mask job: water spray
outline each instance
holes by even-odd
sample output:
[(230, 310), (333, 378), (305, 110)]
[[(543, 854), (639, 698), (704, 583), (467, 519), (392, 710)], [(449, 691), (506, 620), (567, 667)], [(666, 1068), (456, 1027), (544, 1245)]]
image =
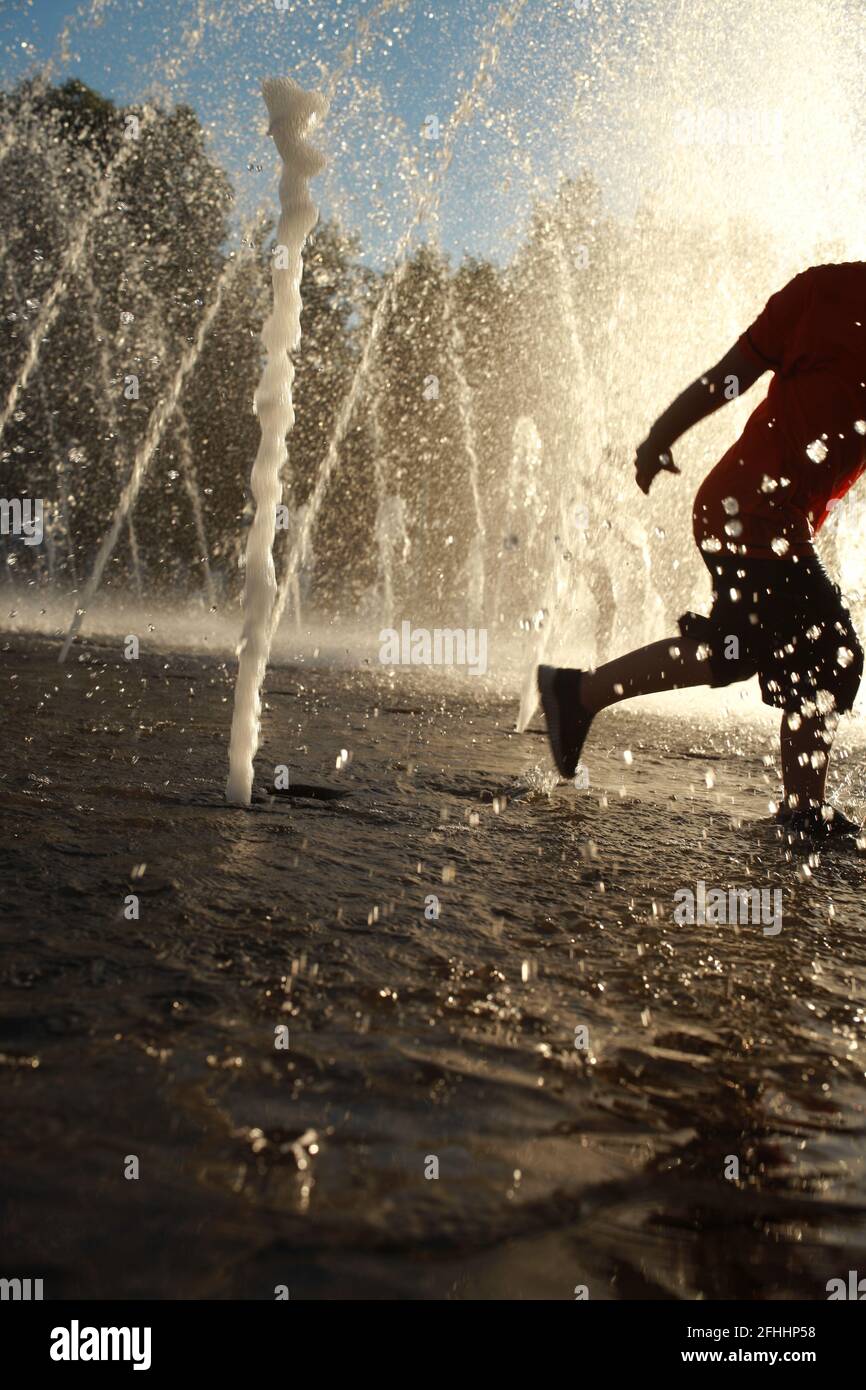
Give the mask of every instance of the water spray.
[[(182, 355), (166, 394), (151, 411), (146, 432), (135, 454), (129, 476), (122, 490), (109, 527), (101, 542), (92, 570), (77, 605), (59, 656), (60, 664), (64, 662), (99, 587), (105, 569), (114, 551), (121, 529), (134, 509), (154, 455), (169, 424), (176, 412), (186, 381), (196, 366), (213, 323), (218, 314), (226, 294), (245, 258), (235, 253), (226, 263), (220, 273), (212, 300), (201, 319), (195, 337)], [(65, 478), (60, 478), (61, 498), (66, 494)]]
[(271, 120), (269, 127), (283, 164), (279, 190), (281, 208), (273, 266), (273, 309), (261, 332), (267, 357), (254, 401), (262, 436), (250, 480), (256, 510), (247, 542), (244, 597), (244, 615), (229, 753), (230, 769), (226, 787), (227, 801), (248, 806), (251, 800), (254, 758), (260, 738), (261, 691), (270, 651), (272, 618), (277, 592), (273, 553), (278, 508), (282, 492), (281, 473), (287, 458), (286, 436), (294, 424), (292, 393), (294, 370), (290, 355), (300, 342), (302, 251), (307, 237), (319, 214), (309, 195), (308, 180), (324, 168), (324, 156), (305, 140), (312, 128), (327, 112), (328, 102), (321, 94), (305, 91), (289, 78), (266, 79), (262, 90)]
[[(53, 327), (64, 298), (82, 263), (91, 230), (107, 212), (112, 198), (116, 196), (115, 182), (136, 149), (136, 140), (125, 139), (104, 172), (101, 185), (93, 198), (75, 224), (57, 275), (43, 299), (41, 308), (35, 320), (23, 362), (0, 411), (0, 440), (15, 411), (20, 396), (25, 389), (38, 362), (43, 342)], [(154, 121), (156, 114), (155, 108), (147, 108), (138, 121), (141, 132)]]
[(445, 178), (453, 160), (455, 139), (461, 129), (470, 124), (480, 109), (500, 57), (499, 31), (511, 29), (526, 5), (526, 0), (513, 0), (498, 11), (483, 43), (474, 78), (450, 120), (437, 164), (417, 202), (413, 216), (399, 239), (395, 253), (395, 265), (376, 304), (351, 383), (337, 413), (327, 451), (319, 467), (314, 485), (310, 494), (302, 528), (297, 534), (287, 557), (270, 623), (271, 639), (279, 626), (301, 556), (306, 553), (333, 474), (338, 467), (342, 447), (359, 401), (368, 385), (378, 350), (378, 339), (395, 303), (398, 292), (409, 267), (409, 250), (414, 233), (427, 219), (438, 215)]

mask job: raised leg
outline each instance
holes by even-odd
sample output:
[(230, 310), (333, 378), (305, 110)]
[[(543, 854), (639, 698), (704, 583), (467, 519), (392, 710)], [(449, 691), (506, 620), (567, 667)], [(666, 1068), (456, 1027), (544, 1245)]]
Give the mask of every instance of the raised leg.
[(587, 713), (594, 715), (605, 708), (620, 701), (642, 695), (709, 684), (711, 679), (706, 650), (695, 639), (677, 636), (652, 643), (599, 666), (596, 670), (581, 673), (580, 700)]

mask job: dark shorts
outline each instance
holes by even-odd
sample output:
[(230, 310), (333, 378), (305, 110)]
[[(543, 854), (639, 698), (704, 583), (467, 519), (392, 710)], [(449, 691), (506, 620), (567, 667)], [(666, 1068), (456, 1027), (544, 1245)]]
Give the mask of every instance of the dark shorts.
[(815, 703), (821, 711), (832, 708), (840, 714), (851, 710), (860, 682), (865, 657), (840, 590), (828, 576), (815, 553), (797, 558), (757, 559), (701, 552), (713, 579), (713, 603), (709, 617), (687, 612), (679, 620), (680, 633), (709, 647), (712, 686), (724, 686), (758, 675), (764, 703), (793, 712), (811, 713)]

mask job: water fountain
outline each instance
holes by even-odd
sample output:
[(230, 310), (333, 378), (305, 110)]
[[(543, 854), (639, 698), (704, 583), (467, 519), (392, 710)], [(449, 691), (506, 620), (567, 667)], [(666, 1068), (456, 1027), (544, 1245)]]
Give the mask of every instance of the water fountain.
[(501, 609), (503, 585), (512, 604), (516, 601), (518, 608), (530, 603), (534, 577), (541, 562), (538, 546), (539, 534), (544, 525), (543, 486), (541, 472), (543, 464), (543, 443), (532, 417), (520, 416), (514, 424), (502, 512), (503, 522), (496, 567), (497, 573), (494, 612), (498, 622), (502, 619)]
[[(120, 147), (104, 177), (93, 200), (73, 224), (65, 255), (33, 326), (24, 359), (7, 393), (5, 402), (0, 409), (0, 444), (9, 422), (38, 362), (42, 343), (50, 332), (59, 311), (62, 298), (79, 268), (92, 227), (107, 210), (113, 194), (114, 183), (135, 149), (135, 142), (127, 139)], [(146, 110), (142, 118), (139, 130), (153, 119), (153, 110)]]
[(411, 542), (407, 527), (407, 510), (403, 498), (397, 493), (382, 495), (377, 509), (375, 527), (375, 536), (379, 559), (379, 584), (377, 588), (377, 609), (380, 623), (383, 628), (393, 627), (396, 620), (396, 602), (395, 571), (407, 562), (411, 551)]
[[(298, 384), (322, 433), (297, 445), (282, 497), (290, 520), (280, 541), (269, 633), (279, 642), (281, 616), (289, 608), (295, 636), (312, 633), (343, 623), (354, 631), (432, 593), (444, 620), (487, 623), (525, 671), (541, 644), (552, 659), (593, 659), (602, 648), (602, 614), (614, 611), (608, 641), (639, 640), (702, 595), (703, 574), (686, 550), (691, 479), (714, 459), (745, 404), (689, 440), (690, 487), (672, 484), (645, 502), (630, 493), (629, 452), (655, 412), (697, 366), (722, 350), (791, 270), (822, 255), (859, 256), (856, 179), (829, 202), (820, 191), (839, 161), (856, 168), (858, 125), (843, 95), (856, 80), (858, 40), (844, 9), (831, 16), (810, 0), (794, 0), (782, 18), (763, 0), (747, 15), (730, 5), (590, 4), (565, 21), (527, 0), (506, 4), (479, 25), (450, 118), (440, 113), (441, 133), (427, 141), (389, 72), (407, 25), (422, 20), (410, 0), (384, 0), (331, 35), (327, 61), (311, 46), (304, 71), (335, 102), (327, 211), (376, 209), (365, 232), (376, 248), (354, 268), (375, 283), (347, 320), (345, 362), (329, 401), (315, 395), (310, 366), (301, 353)], [(242, 137), (253, 177), (234, 181), (224, 275), (209, 284), (193, 328), (162, 320), (160, 295), (146, 308), (153, 248), (129, 246), (122, 270), (140, 303), (136, 332), (115, 332), (116, 299), (103, 267), (105, 225), (122, 240), (126, 214), (114, 201), (136, 141), (121, 141), (103, 176), (85, 145), (76, 161), (80, 185), (92, 161), (91, 195), (68, 209), (61, 244), (21, 272), (21, 236), (3, 231), (0, 273), (18, 334), (0, 376), (0, 446), (17, 487), (30, 480), (53, 506), (47, 564), (4, 537), (5, 572), (24, 594), (44, 587), (75, 609), (61, 651), (65, 658), (87, 612), (139, 593), (143, 604), (205, 605), (230, 643), (239, 579), (232, 565), (242, 473), (237, 451), (218, 477), (197, 395), (222, 390), (205, 358), (236, 317), (248, 339), (263, 231), (257, 148), (207, 108), (207, 94), (227, 87), (215, 56), (250, 25), (278, 46), (281, 19), (246, 3), (182, 9), (176, 47), (137, 95), (144, 133), (161, 121), (157, 93), (186, 96), (186, 74), (195, 73), (214, 150)], [(405, 335), (404, 300), (421, 243), (453, 251), (477, 181), (513, 212), (514, 234), (493, 253), (497, 300), (469, 317), (452, 270), (432, 299), (446, 435), (430, 437), (420, 381), (384, 378), (381, 349), (391, 334)], [(54, 207), (68, 203), (68, 158), (39, 101), (87, 43), (90, 23), (133, 23), (123, 0), (106, 7), (94, 0), (41, 69), (18, 114), (19, 131)], [(740, 120), (742, 103), (771, 49), (778, 70), (795, 77), (803, 34), (819, 34), (812, 89), (837, 143), (832, 159), (815, 120), (785, 99), (779, 121)], [(64, 394), (91, 395), (84, 371), (69, 384), (55, 378), (50, 362), (73, 310), (93, 345), (93, 409), (81, 410), (74, 438), (63, 413)], [(123, 355), (158, 355), (157, 398), (118, 419), (117, 383)], [(523, 77), (530, 47), (550, 61), (556, 97), (538, 118)], [(383, 164), (374, 135), (409, 131), (388, 157), (402, 174), (392, 213), (376, 182)], [(117, 490), (93, 539), (93, 454), (104, 471), (113, 446)], [(161, 489), (172, 471), (183, 501), (184, 550), (159, 522)], [(845, 573), (856, 579), (851, 507), (840, 513), (838, 554)], [(396, 391), (411, 429), (405, 440), (383, 424)], [(21, 149), (7, 134), (0, 143), (0, 179), (10, 179)], [(702, 67), (706, 31), (716, 35), (731, 61)], [(486, 313), (497, 325), (476, 373), (477, 330)], [(564, 179), (584, 168), (598, 183), (598, 203)], [(515, 512), (522, 470), (533, 477), (533, 506)], [(543, 450), (534, 453), (521, 421), (531, 420)], [(29, 427), (52, 459), (38, 466)], [(247, 361), (237, 381), (252, 386)]]
[[(5, 1060), (23, 1108), (5, 1184), (23, 1271), (43, 1266), (51, 1297), (277, 1298), (376, 1297), (591, 1297), (820, 1299), (856, 1240), (863, 1022), (858, 861), (818, 853), (794, 857), (758, 819), (774, 791), (762, 723), (681, 719), (630, 705), (596, 728), (579, 794), (556, 785), (540, 728), (513, 738), (516, 695), (523, 727), (534, 717), (536, 659), (581, 663), (672, 630), (677, 612), (706, 600), (706, 578), (688, 535), (693, 487), (751, 404), (740, 401), (691, 435), (649, 499), (635, 492), (630, 455), (659, 406), (736, 337), (774, 288), (807, 261), (863, 254), (859, 89), (865, 41), (852, 1), (474, 0), (423, 6), (416, 0), (173, 0), (172, 5), (88, 0), (30, 89), (0, 94), (0, 452), (0, 494), (45, 499), (43, 547), (0, 533), (8, 765), (3, 777), (8, 865), (0, 885), (8, 942)], [(682, 885), (761, 881), (785, 888), (784, 936), (670, 917)], [(829, 550), (863, 617), (866, 589), (860, 493), (834, 512)], [(145, 1239), (93, 1242), (89, 1214), (123, 1231), (140, 1148)], [(120, 162), (117, 128), (147, 108), (139, 152)], [(863, 803), (857, 727), (836, 764)], [(56, 82), (77, 73), (97, 85), (96, 55), (114, 105)], [(741, 119), (740, 107), (779, 100), (782, 122)], [(719, 1232), (737, 1228), (739, 1259), (718, 1261)], [(264, 88), (274, 142), (262, 123), (260, 76), (292, 71)], [(448, 660), (469, 629), (478, 661)]]
[(134, 507), (155, 452), (178, 406), (185, 383), (195, 367), (212, 324), (220, 309), (224, 295), (242, 262), (242, 256), (236, 255), (228, 261), (219, 281), (214, 298), (201, 319), (194, 339), (184, 352), (178, 364), (166, 396), (159, 400), (151, 412), (146, 432), (133, 461), (130, 474), (120, 494), (109, 529), (101, 542), (91, 573), (86, 583), (60, 652), (59, 661), (64, 662), (99, 585), (122, 528)]
[(262, 688), (270, 649), (272, 615), (277, 589), (272, 552), (282, 491), (281, 473), (287, 458), (286, 437), (295, 421), (292, 397), (294, 367), (290, 356), (300, 343), (302, 250), (319, 214), (308, 193), (308, 180), (323, 169), (324, 159), (306, 140), (327, 109), (325, 98), (304, 91), (288, 78), (266, 80), (262, 89), (270, 117), (269, 132), (274, 138), (283, 166), (280, 184), (280, 213), (273, 267), (274, 308), (261, 333), (267, 358), (254, 402), (261, 427), (261, 442), (252, 473), (251, 486), (256, 508), (248, 539), (245, 566), (244, 614), (229, 755), (230, 769), (226, 789), (227, 800), (244, 806), (251, 802), (253, 762), (259, 739)]
[(450, 121), (431, 183), (418, 200), (413, 217), (400, 239), (395, 256), (395, 266), (377, 303), (349, 389), (341, 404), (325, 457), (316, 477), (304, 526), (289, 554), (273, 611), (271, 627), (272, 635), (279, 627), (292, 578), (321, 509), (356, 409), (371, 378), (379, 338), (408, 267), (408, 250), (417, 227), (437, 213), (442, 195), (442, 186), (453, 156), (453, 142), (458, 132), (476, 114), (485, 84), (498, 62), (499, 52), (496, 40), (501, 29), (512, 24), (523, 8), (526, 0), (515, 0), (499, 11), (482, 45), (474, 79)]

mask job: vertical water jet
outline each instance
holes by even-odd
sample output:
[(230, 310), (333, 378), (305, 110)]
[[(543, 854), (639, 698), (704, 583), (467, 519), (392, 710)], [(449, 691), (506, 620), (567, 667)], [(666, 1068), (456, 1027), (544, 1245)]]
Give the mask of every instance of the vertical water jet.
[(247, 541), (244, 596), (244, 617), (231, 732), (226, 797), (233, 804), (250, 805), (254, 758), (260, 735), (261, 691), (270, 650), (271, 624), (277, 592), (273, 553), (278, 508), (282, 492), (281, 473), (287, 458), (286, 437), (294, 422), (292, 395), (294, 369), (290, 355), (300, 342), (302, 252), (307, 237), (319, 214), (309, 195), (308, 180), (324, 168), (324, 157), (305, 138), (328, 109), (324, 96), (305, 91), (289, 78), (266, 79), (262, 90), (271, 120), (269, 129), (283, 162), (279, 190), (281, 208), (273, 266), (273, 309), (261, 332), (267, 357), (254, 401), (262, 436), (250, 480), (256, 510)]

